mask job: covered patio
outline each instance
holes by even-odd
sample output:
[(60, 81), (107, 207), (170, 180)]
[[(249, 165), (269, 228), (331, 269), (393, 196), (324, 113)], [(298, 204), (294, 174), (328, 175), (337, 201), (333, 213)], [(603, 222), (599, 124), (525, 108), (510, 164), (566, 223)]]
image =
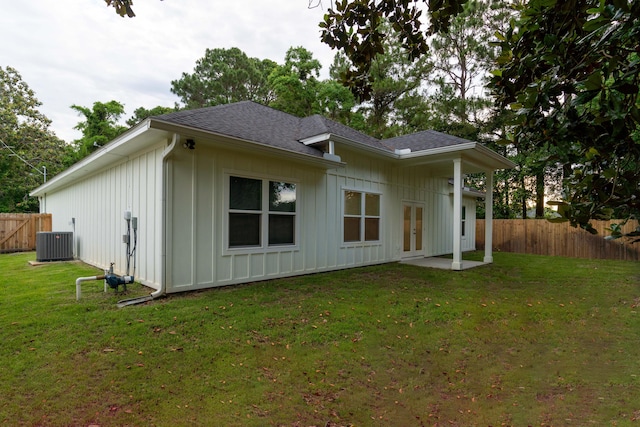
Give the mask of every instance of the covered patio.
[[(408, 257), (402, 260), (403, 263), (435, 268), (455, 270), (462, 270), (475, 267), (493, 262), (492, 244), (493, 224), (493, 206), (494, 174), (496, 170), (513, 168), (516, 164), (475, 141), (461, 144), (430, 149), (421, 151), (421, 156), (411, 152), (404, 153), (400, 156), (405, 162), (404, 167), (429, 167), (434, 176), (449, 177), (452, 188), (451, 194), (452, 198), (453, 228), (451, 236), (452, 242), (452, 258), (439, 258), (435, 257), (419, 258)], [(462, 223), (462, 201), (465, 194), (484, 198), (485, 218), (485, 244), (483, 261), (462, 261), (462, 238), (463, 234)], [(465, 173), (481, 173), (485, 175), (485, 193), (483, 194), (464, 186)], [(430, 156), (424, 156), (424, 152), (429, 152)]]

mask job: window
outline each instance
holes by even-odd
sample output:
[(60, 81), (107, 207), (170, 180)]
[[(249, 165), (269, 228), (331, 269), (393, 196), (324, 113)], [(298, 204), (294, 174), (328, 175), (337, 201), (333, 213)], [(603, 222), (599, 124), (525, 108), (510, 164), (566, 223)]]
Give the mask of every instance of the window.
[(462, 206), (461, 219), (461, 236), (463, 237), (465, 236), (466, 222), (466, 206), (464, 205)]
[(380, 241), (380, 195), (356, 191), (346, 190), (344, 194), (343, 240), (345, 243), (352, 242)]
[(228, 248), (255, 247), (261, 247), (268, 246), (295, 245), (296, 227), (296, 184), (278, 181), (273, 181), (233, 176), (229, 176), (228, 234)]

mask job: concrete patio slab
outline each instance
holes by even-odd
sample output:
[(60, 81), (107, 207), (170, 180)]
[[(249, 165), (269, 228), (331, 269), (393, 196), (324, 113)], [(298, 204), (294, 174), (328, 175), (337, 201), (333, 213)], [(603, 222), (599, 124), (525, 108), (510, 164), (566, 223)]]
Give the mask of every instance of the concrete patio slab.
[[(448, 258), (432, 257), (426, 258), (421, 258), (402, 260), (401, 263), (418, 266), (430, 268), (442, 269), (447, 270), (451, 270), (452, 260)], [(473, 261), (463, 260), (461, 269), (464, 270), (473, 268), (489, 264), (479, 261)]]

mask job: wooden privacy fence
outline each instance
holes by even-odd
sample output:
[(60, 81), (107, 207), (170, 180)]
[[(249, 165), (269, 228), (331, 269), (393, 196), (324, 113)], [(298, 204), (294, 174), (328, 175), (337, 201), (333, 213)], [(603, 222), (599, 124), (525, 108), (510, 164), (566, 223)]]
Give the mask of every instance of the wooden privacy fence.
[(52, 214), (28, 214), (0, 213), (0, 253), (25, 251), (36, 250), (36, 233), (42, 231), (52, 231)]
[[(592, 224), (599, 234), (593, 235), (582, 229), (571, 227), (568, 222), (562, 223), (552, 223), (544, 219), (494, 219), (493, 224), (493, 249), (497, 251), (594, 259), (612, 259), (636, 261), (640, 261), (640, 242), (633, 244), (623, 243), (622, 239), (616, 240), (604, 240), (609, 233), (606, 229), (613, 223), (618, 223), (622, 221), (593, 221)], [(476, 246), (479, 250), (484, 249), (485, 241), (485, 220), (476, 220)], [(629, 221), (623, 229), (626, 233), (634, 230), (638, 225), (638, 221)]]

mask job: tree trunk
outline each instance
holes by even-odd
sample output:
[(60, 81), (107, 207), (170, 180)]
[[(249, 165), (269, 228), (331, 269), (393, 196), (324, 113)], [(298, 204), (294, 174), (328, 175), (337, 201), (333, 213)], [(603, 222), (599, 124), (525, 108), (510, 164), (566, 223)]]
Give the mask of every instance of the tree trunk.
[(544, 205), (545, 189), (544, 180), (545, 176), (544, 169), (543, 169), (536, 174), (536, 207), (535, 218), (544, 218)]

